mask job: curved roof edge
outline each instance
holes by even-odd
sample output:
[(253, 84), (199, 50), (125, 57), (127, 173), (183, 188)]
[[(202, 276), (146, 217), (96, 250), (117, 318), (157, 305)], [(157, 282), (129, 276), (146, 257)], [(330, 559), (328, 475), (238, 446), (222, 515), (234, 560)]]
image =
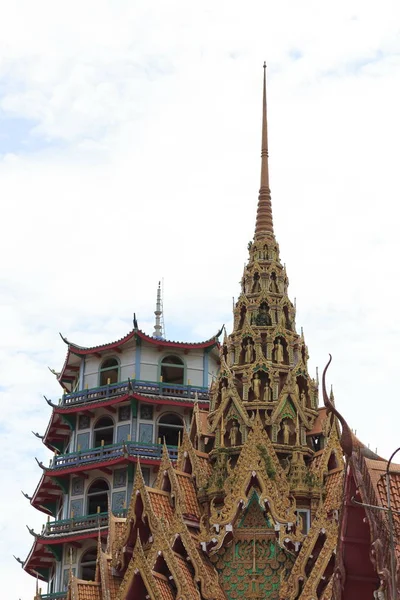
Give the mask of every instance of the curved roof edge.
[(69, 351), (78, 355), (85, 355), (112, 349), (118, 347), (136, 337), (143, 340), (158, 346), (190, 349), (199, 348), (206, 348), (216, 345), (223, 330), (223, 325), (220, 330), (212, 337), (205, 341), (199, 342), (183, 342), (163, 339), (154, 337), (147, 334), (140, 330), (135, 328), (123, 337), (115, 341), (108, 343), (91, 347), (84, 347), (71, 342), (64, 336), (60, 332), (60, 337), (68, 346)]

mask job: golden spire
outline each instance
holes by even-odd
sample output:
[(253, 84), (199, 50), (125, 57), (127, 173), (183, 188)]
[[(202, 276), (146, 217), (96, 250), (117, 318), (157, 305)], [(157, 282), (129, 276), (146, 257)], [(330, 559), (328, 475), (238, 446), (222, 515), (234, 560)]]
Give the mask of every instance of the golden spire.
[(264, 61), (263, 96), (263, 117), (262, 128), (261, 177), (255, 231), (255, 240), (259, 239), (267, 235), (274, 237), (271, 201), (271, 194), (269, 184), (268, 146), (267, 110), (266, 93), (266, 64)]

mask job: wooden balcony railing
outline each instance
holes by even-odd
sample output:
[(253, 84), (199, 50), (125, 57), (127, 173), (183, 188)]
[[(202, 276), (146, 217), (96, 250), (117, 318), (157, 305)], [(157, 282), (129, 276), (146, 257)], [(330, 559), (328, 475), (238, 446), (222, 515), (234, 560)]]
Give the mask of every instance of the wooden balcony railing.
[[(128, 441), (115, 444), (102, 446), (98, 447), (71, 453), (55, 455), (51, 461), (49, 469), (63, 469), (69, 467), (74, 467), (97, 462), (101, 462), (121, 457), (125, 455), (155, 460), (161, 460), (163, 445), (161, 444), (145, 443), (141, 442)], [(176, 461), (179, 449), (175, 446), (167, 446), (170, 457), (172, 461)]]
[(127, 394), (131, 391), (146, 395), (153, 395), (158, 396), (171, 397), (175, 399), (208, 401), (209, 397), (208, 388), (196, 386), (172, 384), (161, 382), (151, 382), (143, 380), (136, 380), (131, 380), (83, 390), (63, 395), (60, 401), (60, 405), (64, 407), (82, 404), (88, 404)]
[[(49, 537), (57, 535), (67, 535), (73, 533), (89, 530), (97, 530), (108, 526), (108, 512), (103, 512), (90, 515), (76, 516), (66, 519), (53, 521), (49, 521), (44, 525), (41, 536), (45, 537)], [(118, 517), (125, 517), (127, 511), (124, 509), (113, 513)]]

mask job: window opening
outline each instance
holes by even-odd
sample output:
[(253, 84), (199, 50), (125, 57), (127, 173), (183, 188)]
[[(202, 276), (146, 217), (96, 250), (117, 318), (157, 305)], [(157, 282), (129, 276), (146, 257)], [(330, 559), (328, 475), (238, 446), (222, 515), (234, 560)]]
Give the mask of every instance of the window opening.
[(182, 440), (183, 424), (182, 418), (179, 415), (172, 413), (161, 416), (158, 422), (158, 433), (157, 438), (163, 443), (165, 438), (166, 445), (178, 446), (179, 438)]
[(97, 422), (94, 428), (94, 447), (96, 448), (104, 445), (108, 445), (113, 444), (114, 434), (114, 425), (113, 420), (109, 417), (101, 417)]
[(109, 358), (103, 362), (100, 371), (100, 386), (117, 383), (119, 379), (119, 364), (116, 358)]
[(86, 551), (83, 555), (81, 559), (81, 579), (88, 581), (94, 581), (95, 577), (96, 568), (97, 550), (95, 546)]
[(108, 511), (108, 506), (109, 486), (107, 481), (99, 479), (94, 481), (89, 488), (87, 496), (87, 514), (92, 515), (98, 513), (103, 513)]
[(161, 375), (163, 383), (180, 384), (184, 384), (184, 364), (181, 358), (177, 356), (169, 355), (162, 359), (161, 364)]

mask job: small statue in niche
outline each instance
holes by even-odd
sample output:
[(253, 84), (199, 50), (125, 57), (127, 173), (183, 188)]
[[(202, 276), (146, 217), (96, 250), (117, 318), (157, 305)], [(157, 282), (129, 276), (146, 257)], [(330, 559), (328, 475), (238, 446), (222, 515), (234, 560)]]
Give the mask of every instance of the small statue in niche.
[(252, 387), (254, 394), (254, 398), (255, 400), (259, 400), (260, 398), (260, 393), (261, 381), (259, 378), (258, 373), (256, 373), (253, 378), (252, 383)]
[(268, 246), (266, 245), (264, 245), (263, 250), (263, 256), (264, 260), (268, 260)]
[(263, 401), (266, 402), (271, 402), (273, 399), (273, 393), (272, 388), (268, 381), (267, 381), (265, 385), (263, 397)]
[(279, 364), (284, 363), (283, 347), (281, 342), (279, 338), (275, 341), (274, 348), (274, 350), (275, 362)]
[(306, 405), (306, 395), (303, 389), (300, 395), (300, 400), (303, 407), (307, 406)]
[(286, 446), (287, 445), (289, 444), (290, 428), (289, 423), (285, 420), (282, 424), (283, 436), (283, 442)]
[(269, 290), (274, 293), (278, 293), (278, 288), (276, 280), (276, 275), (277, 274), (273, 273), (271, 275), (269, 287)]
[(255, 320), (255, 324), (258, 326), (270, 326), (272, 323), (271, 317), (269, 313), (269, 309), (267, 304), (263, 302), (260, 306), (259, 312), (256, 316)]
[(253, 349), (252, 344), (250, 340), (249, 339), (245, 347), (245, 363), (251, 363), (253, 359)]
[(236, 420), (233, 420), (230, 430), (229, 435), (231, 446), (236, 446), (238, 442), (238, 437), (239, 429)]
[(287, 323), (286, 316), (284, 310), (281, 311), (280, 321), (280, 325), (285, 329), (286, 329)]
[(255, 293), (259, 292), (261, 291), (260, 278), (259, 274), (255, 272), (253, 285), (252, 292)]

